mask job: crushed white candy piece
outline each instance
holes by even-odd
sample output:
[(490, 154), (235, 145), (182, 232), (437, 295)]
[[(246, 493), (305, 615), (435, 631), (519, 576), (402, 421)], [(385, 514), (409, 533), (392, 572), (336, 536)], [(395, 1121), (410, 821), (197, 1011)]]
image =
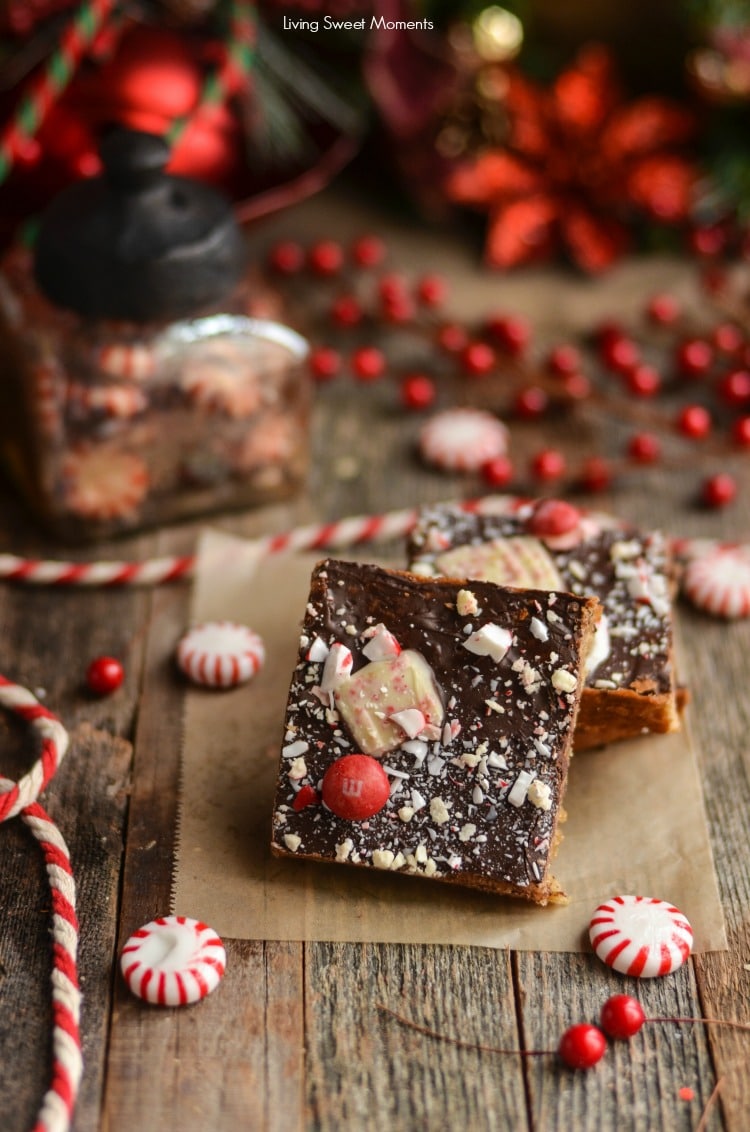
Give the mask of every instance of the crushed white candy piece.
[(325, 661), (320, 684), (321, 691), (325, 694), (332, 691), (344, 680), (351, 676), (353, 657), (351, 651), (343, 644), (335, 642), (331, 647)]
[(309, 742), (302, 740), (297, 740), (282, 748), (282, 753), (285, 758), (295, 758), (306, 753), (309, 748)]
[(368, 639), (368, 643), (362, 650), (364, 656), (373, 661), (397, 656), (401, 653), (401, 648), (397, 640), (384, 624), (380, 623), (365, 630), (364, 637)]
[(637, 557), (641, 552), (641, 544), (637, 541), (619, 541), (612, 544), (610, 551), (610, 556), (611, 560), (615, 561)]
[(299, 848), (303, 840), (297, 835), (288, 833), (284, 835), (283, 839), (286, 846), (291, 852), (296, 852)]
[(398, 817), (402, 822), (407, 823), (411, 820), (415, 812), (414, 806), (405, 805), (398, 810)]
[(487, 760), (488, 766), (494, 769), (507, 769), (507, 762), (504, 756), (496, 752), (493, 751), (488, 755)]
[(335, 845), (336, 862), (343, 862), (348, 859), (354, 846), (352, 839), (346, 838), (343, 842)]
[(298, 781), (305, 778), (307, 774), (307, 767), (304, 758), (300, 756), (300, 757), (294, 759), (288, 773), (288, 778), (293, 781)]
[(552, 674), (551, 681), (553, 686), (556, 690), (567, 693), (575, 691), (578, 683), (575, 675), (564, 669), (558, 669)]
[(441, 825), (447, 822), (450, 816), (448, 809), (443, 799), (439, 796), (433, 798), (430, 803), (430, 815), (432, 819), (437, 825)]
[(391, 850), (379, 850), (375, 849), (372, 854), (372, 862), (375, 868), (386, 870), (390, 869), (394, 862), (395, 856)]
[(484, 800), (484, 793), (482, 789), (479, 785), (475, 785), (473, 789), (472, 796), (472, 800), (475, 805), (480, 805)]
[(501, 705), (495, 700), (488, 699), (484, 701), (488, 709), (495, 712), (499, 714), (505, 714), (505, 708)]
[(530, 624), (530, 632), (535, 638), (543, 642), (548, 640), (549, 632), (548, 627), (537, 617), (532, 617)]
[(312, 643), (308, 651), (307, 656), (308, 661), (316, 663), (325, 661), (329, 653), (329, 647), (322, 638), (316, 637)]
[(536, 778), (529, 786), (527, 795), (529, 802), (538, 808), (545, 811), (549, 811), (552, 805), (551, 796), (551, 789), (548, 784)]
[(518, 775), (514, 784), (507, 796), (507, 801), (514, 806), (519, 807), (523, 804), (527, 797), (529, 788), (536, 776), (532, 771), (521, 770)]
[(459, 841), (466, 842), (470, 840), (474, 837), (477, 828), (475, 824), (471, 823), (464, 824), (459, 832)]
[(424, 843), (420, 843), (417, 847), (414, 854), (416, 862), (419, 864), (425, 864), (428, 859), (427, 849)]
[(466, 649), (476, 655), (489, 656), (497, 663), (501, 661), (508, 651), (512, 642), (512, 635), (509, 630), (491, 622), (483, 626), (471, 635), (463, 644)]
[(414, 812), (416, 812), (424, 808), (427, 804), (427, 800), (415, 789), (411, 789), (411, 802)]
[(389, 718), (401, 728), (410, 739), (415, 739), (425, 728), (427, 722), (424, 715), (419, 709), (414, 708), (410, 708), (392, 713)]
[(471, 590), (462, 589), (458, 591), (456, 602), (456, 608), (459, 615), (464, 616), (475, 615), (478, 611), (479, 606), (475, 595)]

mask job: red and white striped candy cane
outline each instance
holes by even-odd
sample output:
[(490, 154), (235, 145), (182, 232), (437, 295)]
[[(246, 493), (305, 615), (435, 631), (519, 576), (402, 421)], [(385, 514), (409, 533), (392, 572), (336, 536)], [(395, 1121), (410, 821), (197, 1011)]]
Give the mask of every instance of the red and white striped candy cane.
[(28, 722), (42, 738), (41, 756), (17, 783), (0, 776), (0, 823), (18, 815), (32, 832), (43, 852), (52, 898), (53, 921), (52, 926), (53, 956), (52, 985), (53, 1019), (51, 1080), (36, 1118), (33, 1132), (68, 1132), (82, 1074), (82, 1058), (79, 1025), (81, 999), (77, 974), (78, 925), (75, 907), (75, 888), (69, 852), (60, 831), (36, 799), (56, 772), (68, 748), (69, 736), (61, 722), (26, 689), (0, 676), (0, 704)]
[[(23, 558), (12, 554), (0, 554), (0, 579), (35, 584), (70, 586), (90, 586), (155, 585), (191, 577), (196, 564), (195, 555), (153, 558), (141, 562), (115, 561), (74, 562)], [(415, 508), (370, 515), (356, 516), (308, 526), (300, 526), (275, 535), (265, 536), (252, 542), (264, 554), (311, 550), (331, 550), (386, 541), (407, 535), (414, 526), (419, 511)], [(527, 501), (514, 496), (490, 496), (455, 504), (470, 511), (484, 512), (516, 509)]]
[[(195, 555), (157, 557), (140, 561), (104, 561), (76, 562), (26, 558), (6, 553), (0, 555), (0, 580), (59, 586), (152, 586), (193, 577), (197, 559)], [(324, 523), (297, 527), (275, 535), (265, 536), (253, 541), (262, 554), (312, 550), (333, 550), (386, 541), (407, 535), (413, 528), (418, 514), (417, 507), (371, 515), (348, 517)], [(529, 502), (528, 498), (507, 495), (452, 503), (466, 510), (482, 514), (517, 511)], [(706, 539), (674, 538), (670, 540), (671, 551), (682, 560), (686, 560), (711, 548), (735, 546), (739, 544)]]

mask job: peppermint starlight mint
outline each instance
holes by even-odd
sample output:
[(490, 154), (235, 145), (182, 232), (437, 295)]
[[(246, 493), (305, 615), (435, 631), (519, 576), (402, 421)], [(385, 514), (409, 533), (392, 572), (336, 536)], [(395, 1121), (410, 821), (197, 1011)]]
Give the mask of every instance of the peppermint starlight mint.
[(434, 30), (434, 23), (428, 19), (406, 20), (389, 20), (382, 16), (373, 15), (368, 18), (364, 17), (354, 20), (338, 19), (326, 14), (322, 19), (296, 19), (283, 15), (282, 31), (305, 31), (315, 33), (322, 31), (355, 30)]

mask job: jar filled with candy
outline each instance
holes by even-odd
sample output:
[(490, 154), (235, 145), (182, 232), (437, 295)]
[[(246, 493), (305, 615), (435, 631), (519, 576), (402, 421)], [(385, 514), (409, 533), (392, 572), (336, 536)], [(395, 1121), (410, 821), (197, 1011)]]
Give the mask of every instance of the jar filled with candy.
[(108, 135), (102, 146), (103, 174), (66, 188), (43, 215), (33, 248), (12, 247), (6, 254), (0, 277), (0, 348), (4, 362), (0, 387), (0, 452), (15, 481), (48, 528), (64, 541), (90, 541), (217, 510), (249, 507), (291, 494), (303, 484), (307, 469), (310, 398), (304, 339), (283, 324), (256, 316), (245, 241), (228, 202), (209, 186), (165, 173), (169, 146), (155, 135), (123, 130)]

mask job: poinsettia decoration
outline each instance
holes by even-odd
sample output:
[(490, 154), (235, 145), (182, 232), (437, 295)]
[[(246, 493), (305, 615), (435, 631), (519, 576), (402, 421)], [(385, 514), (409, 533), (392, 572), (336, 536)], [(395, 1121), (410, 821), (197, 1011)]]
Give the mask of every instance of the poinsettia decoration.
[(515, 70), (509, 71), (506, 107), (509, 128), (504, 146), (483, 151), (455, 168), (447, 178), (446, 191), (450, 200), (490, 213), (485, 258), (493, 267), (506, 268), (547, 259), (562, 250), (583, 270), (593, 273), (607, 269), (633, 242), (633, 223), (640, 218), (675, 225), (687, 220), (698, 175), (697, 165), (679, 149), (691, 139), (695, 124), (692, 114), (681, 105), (656, 95), (624, 102), (611, 55), (606, 48), (596, 45), (584, 49), (549, 89), (539, 86)]

